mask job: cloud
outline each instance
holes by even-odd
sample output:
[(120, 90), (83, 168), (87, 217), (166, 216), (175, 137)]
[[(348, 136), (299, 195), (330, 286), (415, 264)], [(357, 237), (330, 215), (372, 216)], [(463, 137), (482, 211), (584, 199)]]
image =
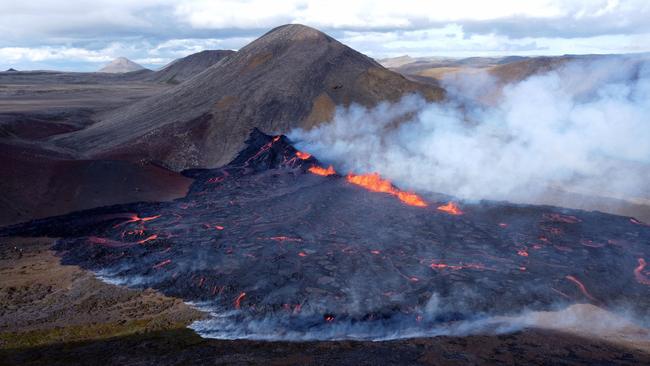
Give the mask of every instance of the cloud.
[(105, 64), (118, 57), (123, 56), (152, 69), (158, 68), (178, 58), (207, 49), (236, 49), (239, 45), (250, 42), (253, 38), (236, 38), (234, 39), (177, 39), (155, 43), (139, 39), (101, 44), (96, 48), (94, 44), (87, 47), (79, 47), (63, 45), (28, 47), (0, 47), (0, 70), (12, 67), (20, 69), (54, 69), (76, 71), (95, 71)]
[(111, 60), (111, 57), (106, 55), (103, 51), (93, 51), (81, 48), (55, 47), (42, 47), (36, 48), (14, 47), (5, 47), (0, 49), (0, 58), (9, 62), (14, 62), (24, 60), (36, 62), (47, 60), (61, 60), (74, 59), (83, 61), (98, 62), (106, 62)]
[[(47, 46), (97, 51), (106, 49), (112, 44), (121, 44), (133, 52), (121, 56), (144, 60), (172, 59), (193, 52), (202, 46), (237, 49), (275, 26), (287, 23), (301, 23), (321, 29), (372, 56), (383, 57), (409, 53), (414, 56), (435, 54), (457, 56), (515, 53), (519, 54), (650, 51), (650, 3), (642, 0), (604, 0), (582, 1), (538, 0), (524, 1), (512, 0), (476, 1), (470, 0), (444, 1), (411, 1), (399, 3), (393, 1), (335, 0), (328, 2), (297, 0), (282, 0), (271, 2), (259, 0), (226, 0), (216, 1), (198, 0), (86, 1), (76, 0), (64, 1), (45, 0), (37, 2), (3, 2), (0, 17), (0, 48), (33, 48), (32, 55)], [(93, 69), (96, 65), (78, 60), (69, 60), (84, 69)], [(163, 49), (175, 42), (187, 45), (164, 54)], [(5, 60), (3, 66), (27, 66), (30, 60), (9, 65)], [(571, 49), (571, 41), (579, 45), (577, 49)]]

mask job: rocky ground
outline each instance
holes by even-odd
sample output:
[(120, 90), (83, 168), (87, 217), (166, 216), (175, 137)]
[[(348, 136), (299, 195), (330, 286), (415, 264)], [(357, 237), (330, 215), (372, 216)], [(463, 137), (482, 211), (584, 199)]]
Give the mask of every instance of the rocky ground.
[(389, 364), (429, 365), (505, 364), (570, 365), (637, 365), (650, 363), (650, 347), (647, 343), (634, 343), (621, 336), (605, 340), (574, 333), (554, 330), (529, 329), (510, 334), (457, 337), (440, 337), (382, 342), (337, 341), (333, 342), (267, 342), (240, 340), (234, 341), (203, 339), (183, 326), (203, 315), (177, 300), (165, 297), (151, 290), (140, 291), (122, 288), (100, 282), (90, 273), (73, 266), (62, 266), (50, 250), (51, 239), (35, 238), (3, 238), (0, 244), (0, 365), (184, 365), (188, 364), (269, 365), (366, 365)]
[[(267, 364), (274, 365), (328, 365), (335, 364), (358, 365), (393, 364), (422, 365), (508, 364), (609, 365), (613, 364), (634, 365), (650, 363), (650, 335), (644, 328), (630, 324), (593, 305), (575, 305), (567, 311), (542, 313), (532, 320), (529, 327), (509, 334), (482, 334), (463, 336), (444, 336), (378, 342), (366, 341), (272, 342), (246, 340), (226, 340), (204, 339), (187, 327), (192, 321), (203, 318), (204, 314), (173, 298), (165, 296), (152, 289), (129, 289), (105, 283), (96, 278), (93, 273), (72, 265), (62, 265), (59, 257), (52, 249), (53, 239), (4, 237), (0, 242), (0, 365), (65, 365), (69, 364), (140, 365), (220, 364), (235, 365)], [(594, 323), (607, 324), (602, 328), (593, 328)], [(281, 160), (281, 154), (269, 155)], [(255, 154), (259, 161), (263, 155)]]

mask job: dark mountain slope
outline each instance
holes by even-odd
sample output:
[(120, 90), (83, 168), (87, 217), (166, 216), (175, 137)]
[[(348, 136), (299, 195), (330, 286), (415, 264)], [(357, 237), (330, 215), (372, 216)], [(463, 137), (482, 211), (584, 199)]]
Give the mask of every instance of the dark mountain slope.
[(208, 68), (235, 52), (230, 50), (205, 50), (174, 61), (162, 69), (156, 72), (151, 75), (151, 80), (164, 83), (177, 84), (190, 78), (204, 71)]

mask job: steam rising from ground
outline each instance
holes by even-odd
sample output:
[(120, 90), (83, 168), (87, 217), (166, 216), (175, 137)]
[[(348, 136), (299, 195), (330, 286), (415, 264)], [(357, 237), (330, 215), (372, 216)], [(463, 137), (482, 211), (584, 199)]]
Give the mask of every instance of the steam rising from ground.
[(579, 335), (629, 343), (631, 340), (650, 348), (650, 333), (643, 322), (627, 311), (619, 309), (616, 313), (588, 304), (574, 304), (567, 307), (559, 305), (551, 311), (523, 311), (510, 316), (490, 316), (485, 314), (474, 319), (450, 322), (434, 322), (438, 309), (437, 298), (435, 294), (424, 309), (420, 309), (423, 315), (421, 320), (415, 322), (400, 318), (362, 322), (346, 319), (324, 324), (318, 321), (320, 314), (309, 314), (309, 310), (298, 316), (305, 325), (301, 330), (287, 325), (296, 319), (284, 314), (274, 314), (262, 319), (248, 318), (237, 310), (226, 311), (214, 309), (207, 305), (191, 303), (189, 304), (212, 315), (208, 319), (195, 321), (190, 327), (204, 337), (220, 339), (249, 339), (274, 341), (359, 340), (383, 341), (410, 338), (445, 336), (464, 336), (476, 334), (501, 334), (514, 332), (529, 328), (550, 329)]
[(526, 200), (550, 187), (569, 187), (574, 191), (596, 195), (641, 201), (650, 198), (650, 107), (650, 63), (638, 59), (615, 58), (591, 62), (573, 62), (546, 74), (532, 76), (520, 82), (501, 87), (488, 73), (474, 73), (448, 78), (445, 86), (449, 93), (448, 101), (442, 104), (428, 103), (418, 96), (407, 96), (396, 104), (383, 103), (370, 110), (356, 105), (338, 109), (332, 122), (309, 131), (294, 130), (290, 135), (299, 148), (338, 165), (338, 169), (359, 172), (377, 171), (406, 188), (450, 194), (469, 199), (491, 199)]

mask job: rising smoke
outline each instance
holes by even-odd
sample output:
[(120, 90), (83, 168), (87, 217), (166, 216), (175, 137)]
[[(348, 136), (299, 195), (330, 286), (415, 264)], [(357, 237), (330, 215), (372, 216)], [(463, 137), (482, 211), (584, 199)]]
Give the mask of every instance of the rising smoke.
[(513, 201), (527, 201), (553, 186), (597, 196), (622, 198), (639, 202), (650, 198), (650, 64), (639, 58), (616, 57), (594, 61), (574, 61), (548, 73), (531, 76), (521, 81), (503, 86), (487, 72), (460, 74), (447, 78), (443, 84), (449, 95), (445, 103), (428, 103), (420, 97), (411, 95), (394, 104), (384, 103), (369, 109), (356, 105), (338, 109), (332, 122), (310, 130), (293, 130), (290, 136), (300, 148), (336, 165), (339, 171), (378, 172), (405, 188), (450, 194), (467, 199), (505, 199)]

